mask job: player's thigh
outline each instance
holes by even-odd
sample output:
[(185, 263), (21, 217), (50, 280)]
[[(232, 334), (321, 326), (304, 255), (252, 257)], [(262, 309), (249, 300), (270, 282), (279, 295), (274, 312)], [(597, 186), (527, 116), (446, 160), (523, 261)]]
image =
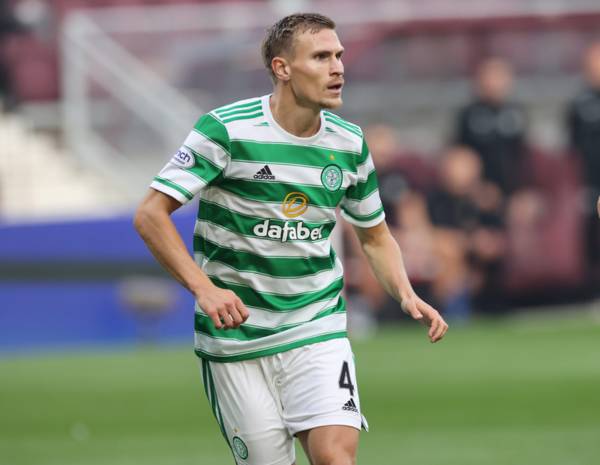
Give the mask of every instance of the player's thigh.
[(310, 430), (299, 432), (297, 436), (301, 443), (304, 450), (312, 465), (352, 465), (356, 463), (356, 458), (359, 435), (359, 430), (348, 426), (343, 426), (333, 425), (314, 428)]
[(231, 449), (238, 465), (291, 465), (295, 458), (293, 439), (284, 425), (276, 398), (263, 373), (259, 361), (252, 360), (230, 363), (218, 363), (201, 360), (203, 380), (208, 399), (222, 433)]
[(357, 379), (353, 354), (348, 340), (344, 338), (308, 345), (282, 354), (283, 372), (281, 383), (281, 395), (284, 421), (291, 434), (295, 435), (299, 432), (323, 426), (344, 425), (360, 430), (362, 425), (366, 426), (361, 413)]

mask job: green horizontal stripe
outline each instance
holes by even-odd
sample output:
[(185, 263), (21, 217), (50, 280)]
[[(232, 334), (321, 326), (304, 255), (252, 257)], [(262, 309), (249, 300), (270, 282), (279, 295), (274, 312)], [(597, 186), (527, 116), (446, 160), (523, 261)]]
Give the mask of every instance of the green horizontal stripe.
[(259, 292), (250, 287), (245, 285), (225, 282), (215, 277), (210, 276), (211, 281), (218, 287), (231, 290), (243, 301), (245, 305), (275, 312), (283, 312), (296, 310), (316, 302), (330, 300), (336, 297), (342, 291), (343, 285), (343, 277), (338, 278), (325, 288), (321, 290), (317, 291), (286, 295), (264, 292)]
[[(247, 324), (242, 324), (239, 328), (223, 329), (216, 329), (211, 319), (206, 315), (195, 313), (195, 331), (200, 334), (221, 339), (231, 339), (241, 341), (250, 341), (274, 335), (299, 326), (306, 323), (305, 322), (283, 325), (273, 328), (260, 327)], [(337, 305), (333, 306), (318, 313), (309, 321), (314, 321), (337, 313), (341, 313), (345, 312), (345, 303), (343, 299), (339, 299)]]
[(205, 114), (197, 122), (194, 127), (195, 130), (220, 147), (227, 153), (230, 153), (229, 135), (224, 125), (211, 114)]
[(325, 117), (325, 120), (330, 122), (351, 132), (360, 137), (362, 137), (362, 134), (358, 131), (354, 129), (339, 121), (329, 117)]
[[(220, 226), (234, 233), (251, 237), (257, 237), (254, 232), (254, 228), (257, 224), (264, 223), (265, 218), (242, 214), (208, 201), (204, 199), (200, 199), (197, 218)], [(315, 222), (303, 222), (303, 225), (311, 230), (322, 226), (322, 238), (325, 239), (329, 237), (335, 225), (335, 221), (323, 222), (319, 223)], [(270, 224), (283, 227), (287, 221), (276, 219), (270, 219)], [(293, 225), (298, 221), (292, 220), (287, 220), (288, 225)], [(296, 240), (287, 240), (290, 242), (302, 242), (303, 240), (298, 239)], [(272, 239), (268, 237), (264, 237), (265, 240), (280, 241), (277, 239)]]
[(383, 211), (383, 207), (378, 208), (376, 211), (370, 214), (366, 215), (357, 215), (352, 213), (345, 208), (341, 207), (346, 214), (352, 218), (358, 221), (365, 222), (370, 221), (380, 216)]
[(195, 349), (196, 356), (207, 360), (227, 363), (257, 358), (271, 355), (291, 350), (303, 346), (340, 338), (347, 338), (347, 331), (335, 331), (337, 332), (328, 333), (303, 339), (280, 345), (258, 350), (241, 353), (233, 355), (224, 355), (208, 353), (200, 349)]
[(350, 186), (347, 190), (346, 197), (353, 200), (362, 200), (366, 198), (374, 192), (378, 187), (377, 175), (375, 170), (372, 170), (368, 176), (367, 180), (363, 182), (359, 182), (356, 186)]
[(207, 158), (195, 151), (187, 145), (186, 146), (193, 154), (195, 158), (195, 163), (193, 167), (184, 169), (187, 171), (198, 177), (207, 183), (207, 184), (218, 177), (222, 173), (222, 169), (217, 165), (212, 162)]
[[(311, 147), (281, 143), (275, 143), (239, 140), (232, 140), (231, 144), (232, 160), (239, 161), (248, 161), (266, 163), (287, 164), (299, 166), (308, 166), (318, 168), (323, 168), (331, 164), (336, 164), (343, 170), (354, 173), (357, 173), (357, 154), (352, 152), (334, 150), (325, 148), (310, 146)], [(330, 156), (334, 157), (333, 161)]]
[(332, 248), (330, 255), (325, 257), (311, 257), (307, 258), (297, 257), (281, 257), (273, 258), (223, 247), (200, 236), (194, 236), (194, 250), (203, 253), (208, 260), (223, 263), (241, 272), (251, 272), (278, 278), (299, 278), (334, 269), (335, 265), (335, 253)]
[(223, 123), (227, 123), (238, 120), (252, 119), (258, 117), (263, 116), (263, 112), (259, 110), (259, 112), (246, 115), (237, 115), (226, 119), (222, 119)]
[(221, 111), (217, 113), (220, 118), (228, 118), (234, 115), (252, 113), (258, 111), (262, 111), (262, 106), (260, 100), (256, 105), (252, 106), (248, 106), (247, 108), (237, 109), (233, 109), (226, 111)]
[(335, 208), (339, 203), (345, 193), (345, 189), (341, 188), (334, 192), (328, 191), (324, 187), (310, 186), (300, 184), (257, 181), (238, 179), (232, 179), (224, 178), (219, 187), (238, 196), (248, 199), (263, 202), (282, 202), (287, 195), (292, 192), (300, 192), (306, 195), (309, 199), (308, 204), (313, 206), (322, 207)]
[(258, 104), (262, 101), (258, 99), (244, 104), (239, 104), (235, 105), (235, 104), (228, 105), (218, 108), (213, 111), (218, 115), (219, 115), (224, 112), (227, 112), (232, 110), (250, 107)]
[(154, 180), (179, 192), (183, 195), (190, 200), (193, 199), (193, 194), (186, 189), (166, 179), (156, 176)]

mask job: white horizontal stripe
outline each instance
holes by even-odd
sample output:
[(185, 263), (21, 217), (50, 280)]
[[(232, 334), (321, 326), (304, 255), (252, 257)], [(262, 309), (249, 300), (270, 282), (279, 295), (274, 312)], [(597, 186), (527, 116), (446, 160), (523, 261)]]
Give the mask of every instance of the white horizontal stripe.
[[(238, 213), (260, 217), (284, 220), (290, 220), (282, 213), (282, 203), (278, 202), (271, 202), (257, 201), (243, 198), (215, 186), (212, 186), (205, 190), (202, 197), (209, 201), (215, 203)], [(309, 222), (328, 222), (335, 221), (335, 208), (327, 208), (323, 207), (309, 206), (299, 219)]]
[(198, 194), (207, 184), (204, 180), (185, 170), (169, 162), (160, 172), (157, 176), (174, 183), (187, 190), (194, 195)]
[(343, 267), (338, 257), (336, 261), (334, 268), (329, 270), (324, 270), (311, 275), (295, 278), (280, 278), (254, 272), (243, 271), (239, 271), (224, 263), (213, 261), (207, 261), (207, 258), (200, 251), (193, 254), (196, 261), (206, 274), (216, 277), (224, 281), (249, 286), (259, 292), (265, 292), (285, 295), (319, 291), (327, 287), (334, 281), (343, 276)]
[(153, 181), (150, 186), (150, 187), (171, 197), (175, 199), (183, 205), (191, 200), (178, 191), (168, 186), (157, 181)]
[[(197, 220), (195, 226), (195, 234), (200, 235), (222, 247), (233, 249), (239, 251), (248, 252), (267, 257), (325, 257), (329, 255), (331, 245), (329, 239), (324, 239), (316, 242), (308, 241), (288, 241), (284, 243), (278, 240), (271, 240), (264, 238), (244, 236), (228, 230), (214, 223), (208, 222), (204, 220)], [(257, 220), (257, 224), (265, 221)]]
[(346, 198), (346, 197), (343, 198), (341, 204), (351, 213), (357, 215), (368, 215), (373, 213), (381, 207), (382, 203), (378, 192), (380, 191), (376, 190), (366, 198), (360, 201)]
[(215, 338), (203, 334), (195, 333), (195, 348), (213, 355), (232, 355), (241, 354), (274, 347), (291, 343), (295, 341), (346, 330), (346, 313), (337, 313), (328, 316), (273, 335), (248, 341), (241, 341), (233, 339)]
[(193, 130), (188, 135), (183, 144), (221, 168), (225, 168), (229, 160), (229, 156), (222, 147), (195, 130)]
[(362, 138), (356, 136), (356, 134), (343, 130), (330, 122), (326, 121), (326, 126), (336, 132), (333, 133), (325, 132), (323, 137), (318, 141), (319, 145), (336, 150), (342, 150), (354, 152), (360, 155), (362, 151)]
[(369, 152), (368, 158), (361, 164), (357, 166), (357, 170), (359, 181), (364, 181), (367, 179), (369, 175), (375, 168), (372, 158), (370, 153)]
[[(254, 307), (247, 307), (250, 315), (248, 319), (244, 324), (252, 325), (264, 328), (275, 328), (281, 326), (308, 322), (314, 318), (318, 313), (336, 306), (340, 297), (338, 294), (335, 298), (313, 303), (297, 310), (282, 312), (278, 312), (270, 311)], [(196, 303), (195, 312), (206, 315)]]
[[(260, 128), (255, 126), (266, 121), (265, 117), (261, 110), (256, 110), (255, 114), (254, 112), (247, 115), (234, 115), (220, 117), (221, 120), (226, 127), (228, 133), (230, 138), (241, 128), (246, 128), (256, 130)], [(230, 118), (242, 118), (240, 119), (236, 119), (229, 121)], [(269, 129), (268, 127), (265, 129)]]
[[(321, 188), (324, 188), (321, 179), (323, 168), (319, 167), (315, 168), (306, 166), (298, 166), (286, 164), (279, 164), (269, 162), (268, 165), (275, 178), (273, 181), (277, 182), (308, 185)], [(252, 162), (236, 161), (232, 161), (224, 174), (229, 178), (249, 180), (255, 180), (254, 175), (263, 168), (263, 165)], [(355, 177), (350, 175), (353, 173), (343, 172), (343, 180), (341, 188), (347, 188)], [(271, 182), (266, 179), (264, 180), (259, 180), (259, 182)]]
[(356, 226), (363, 228), (369, 228), (377, 225), (385, 220), (385, 213), (382, 211), (380, 215), (379, 215), (374, 219), (367, 221), (359, 221), (353, 218), (348, 215), (342, 210), (340, 212), (343, 219), (349, 223)]

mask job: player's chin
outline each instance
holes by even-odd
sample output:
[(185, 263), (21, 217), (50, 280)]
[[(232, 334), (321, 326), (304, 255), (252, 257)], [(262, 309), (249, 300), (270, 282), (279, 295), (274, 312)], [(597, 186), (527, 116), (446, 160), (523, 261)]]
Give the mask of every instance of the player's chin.
[(341, 96), (342, 95), (334, 97), (329, 97), (322, 99), (321, 103), (321, 107), (327, 109), (335, 109), (341, 107), (343, 103), (343, 100)]

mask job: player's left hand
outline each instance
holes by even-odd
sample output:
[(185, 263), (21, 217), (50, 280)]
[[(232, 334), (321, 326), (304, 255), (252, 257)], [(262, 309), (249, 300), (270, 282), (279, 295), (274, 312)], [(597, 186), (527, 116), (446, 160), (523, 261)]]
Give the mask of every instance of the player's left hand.
[(415, 293), (413, 295), (402, 300), (401, 306), (403, 311), (408, 314), (414, 319), (429, 327), (428, 336), (433, 344), (434, 343), (442, 339), (448, 329), (448, 325), (439, 313), (439, 312), (420, 298)]

